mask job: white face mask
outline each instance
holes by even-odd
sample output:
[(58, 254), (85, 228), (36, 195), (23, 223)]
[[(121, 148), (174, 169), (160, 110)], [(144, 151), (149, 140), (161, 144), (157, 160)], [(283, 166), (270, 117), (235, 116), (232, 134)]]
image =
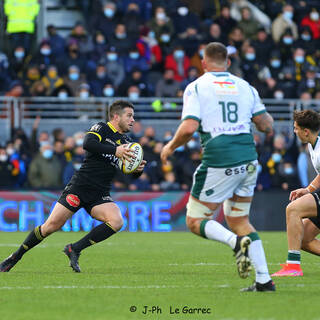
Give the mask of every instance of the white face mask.
[(67, 92), (62, 91), (64, 92), (59, 92), (58, 97), (63, 100), (66, 99), (67, 99), (68, 95)]
[(319, 19), (319, 13), (317, 12), (311, 12), (310, 15), (311, 20), (316, 21)]
[(156, 18), (160, 20), (165, 20), (166, 18), (166, 14), (164, 12), (160, 12), (156, 14)]
[(81, 91), (80, 94), (80, 98), (85, 99), (89, 97), (89, 92), (87, 91)]
[(179, 15), (184, 16), (186, 16), (188, 13), (189, 12), (187, 7), (179, 7), (177, 11)]
[(6, 151), (8, 155), (12, 155), (15, 151), (15, 149), (13, 148), (7, 148)]
[(1, 155), (0, 156), (0, 162), (6, 162), (8, 160), (8, 156), (4, 154), (3, 154)]

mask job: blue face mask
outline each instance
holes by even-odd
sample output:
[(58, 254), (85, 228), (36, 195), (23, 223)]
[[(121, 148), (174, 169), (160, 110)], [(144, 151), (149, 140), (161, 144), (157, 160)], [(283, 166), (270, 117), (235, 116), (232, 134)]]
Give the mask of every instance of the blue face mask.
[(25, 55), (24, 51), (15, 51), (14, 54), (17, 59), (20, 59), (24, 57)]
[(51, 159), (53, 155), (53, 151), (49, 149), (46, 150), (42, 153), (44, 158), (47, 159)]
[(200, 49), (202, 50), (198, 50), (200, 51), (198, 52), (201, 58), (203, 58), (204, 54), (204, 49)]
[(197, 147), (197, 142), (194, 140), (190, 140), (187, 144), (187, 145), (189, 149), (193, 149)]
[(284, 44), (289, 45), (293, 43), (293, 38), (289, 37), (284, 37), (283, 40)]
[(148, 37), (154, 39), (155, 37), (155, 32), (154, 31), (151, 31), (148, 33)]
[(129, 55), (130, 58), (135, 60), (139, 58), (139, 53), (137, 52), (130, 52)]
[(310, 41), (311, 40), (311, 36), (308, 34), (302, 34), (301, 36), (302, 40), (306, 41)]
[(117, 59), (117, 54), (115, 53), (111, 53), (107, 54), (107, 59), (110, 61), (116, 61)]
[(279, 68), (281, 64), (281, 61), (279, 60), (272, 60), (271, 62), (271, 66), (274, 68)]
[(255, 56), (256, 57), (254, 53), (247, 53), (245, 56), (247, 60), (251, 61), (255, 60)]
[(181, 146), (177, 148), (176, 149), (177, 152), (183, 152), (185, 149), (184, 145)]
[(40, 50), (41, 54), (42, 54), (46, 56), (51, 54), (51, 49), (45, 48), (43, 48)]
[(113, 17), (115, 12), (110, 8), (106, 8), (104, 11), (104, 15), (109, 18), (112, 18)]
[(126, 37), (126, 33), (117, 33), (116, 36), (118, 39), (125, 39)]
[(111, 87), (107, 87), (109, 88), (105, 88), (103, 91), (104, 95), (108, 97), (110, 97), (114, 95), (114, 89)]
[(181, 50), (176, 50), (174, 53), (174, 57), (177, 59), (182, 59), (184, 56), (184, 52)]
[(70, 79), (74, 81), (79, 79), (79, 73), (70, 73), (69, 76)]
[(284, 18), (288, 20), (292, 20), (293, 17), (293, 13), (290, 11), (285, 11), (283, 14)]
[(132, 100), (137, 100), (139, 97), (139, 93), (137, 92), (132, 92), (129, 94), (129, 98)]
[(272, 155), (272, 159), (275, 163), (279, 163), (280, 162), (282, 158), (281, 154), (277, 153), (273, 153)]
[(284, 173), (287, 175), (292, 175), (294, 173), (294, 169), (291, 167), (288, 167), (284, 168)]
[(162, 34), (160, 38), (161, 38), (162, 42), (167, 43), (170, 41), (170, 35), (166, 34)]
[(304, 62), (304, 56), (296, 56), (295, 59), (296, 62), (300, 64)]
[(74, 163), (73, 166), (76, 171), (78, 171), (81, 167), (81, 163)]

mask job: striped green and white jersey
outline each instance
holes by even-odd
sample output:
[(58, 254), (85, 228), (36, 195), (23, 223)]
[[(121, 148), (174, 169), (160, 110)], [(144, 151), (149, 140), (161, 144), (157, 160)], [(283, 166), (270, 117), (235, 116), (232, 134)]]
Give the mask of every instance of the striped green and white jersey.
[(255, 146), (251, 132), (251, 118), (267, 111), (262, 103), (258, 93), (248, 82), (227, 72), (207, 72), (196, 80), (189, 84), (185, 90), (183, 98), (183, 103), (182, 120), (189, 119), (194, 119), (199, 121), (199, 131), (201, 138), (201, 142), (204, 149), (203, 160), (203, 164), (209, 167), (233, 167), (257, 159)]

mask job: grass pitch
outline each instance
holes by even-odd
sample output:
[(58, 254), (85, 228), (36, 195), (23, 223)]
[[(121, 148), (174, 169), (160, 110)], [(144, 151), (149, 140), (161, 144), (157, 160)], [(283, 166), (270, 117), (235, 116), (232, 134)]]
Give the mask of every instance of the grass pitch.
[[(320, 269), (319, 258), (302, 252), (302, 264), (305, 276), (297, 278), (276, 278), (277, 293), (240, 293), (239, 289), (251, 284), (255, 277), (243, 280), (238, 276), (232, 251), (225, 245), (197, 237), (190, 233), (177, 232), (167, 233), (120, 233), (106, 241), (83, 251), (79, 261), (83, 273), (77, 274), (72, 272), (67, 259), (61, 252), (65, 244), (72, 242), (80, 238), (84, 233), (67, 233), (59, 232), (50, 237), (30, 252), (8, 273), (0, 273), (0, 319), (25, 320), (51, 320), (88, 319), (92, 320), (119, 319), (193, 319), (246, 320), (279, 319), (284, 320), (319, 319), (319, 310), (312, 301), (319, 295), (320, 277)], [(286, 234), (277, 232), (259, 233), (263, 240), (270, 271), (275, 273), (279, 268), (279, 263), (285, 262), (287, 251)], [(0, 261), (14, 251), (25, 237), (27, 233), (0, 233)], [(200, 312), (193, 308), (203, 308)]]

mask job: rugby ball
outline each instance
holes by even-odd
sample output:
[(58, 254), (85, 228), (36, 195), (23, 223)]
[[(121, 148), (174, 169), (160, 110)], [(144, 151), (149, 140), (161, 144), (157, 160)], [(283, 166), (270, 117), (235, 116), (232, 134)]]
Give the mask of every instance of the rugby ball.
[(141, 163), (143, 159), (143, 151), (142, 146), (138, 143), (130, 143), (127, 147), (133, 151), (133, 157), (130, 161), (126, 160), (123, 160), (119, 159), (119, 167), (122, 172), (126, 174), (129, 174), (133, 172), (138, 168)]

